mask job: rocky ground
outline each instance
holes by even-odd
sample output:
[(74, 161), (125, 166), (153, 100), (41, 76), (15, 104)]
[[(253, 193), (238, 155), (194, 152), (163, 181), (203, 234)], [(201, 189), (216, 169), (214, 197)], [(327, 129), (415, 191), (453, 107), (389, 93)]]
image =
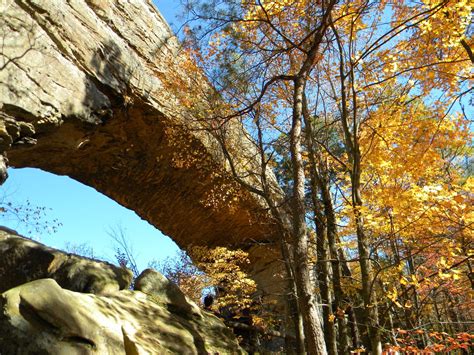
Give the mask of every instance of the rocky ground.
[(136, 279), (133, 291), (129, 288), (132, 277), (129, 270), (99, 261), (61, 252), (20, 236), (11, 230), (0, 228), (0, 293), (0, 332), (0, 354), (148, 354), (163, 354), (167, 353), (186, 354), (244, 353), (238, 344), (232, 332), (214, 315), (203, 310), (184, 296), (178, 287), (154, 270), (147, 269)]

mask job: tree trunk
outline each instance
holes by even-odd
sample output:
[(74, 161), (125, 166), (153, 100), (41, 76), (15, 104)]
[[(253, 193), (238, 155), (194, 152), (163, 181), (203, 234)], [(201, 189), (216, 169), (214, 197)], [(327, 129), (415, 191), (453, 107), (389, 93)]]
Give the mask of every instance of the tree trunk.
[[(292, 329), (295, 334), (295, 349), (297, 354), (305, 354), (305, 342), (303, 328), (302, 314), (299, 309), (297, 291), (294, 274), (291, 264), (291, 260), (289, 248), (285, 240), (286, 238), (282, 237), (280, 242), (281, 244), (281, 249), (285, 264), (288, 280), (287, 319), (288, 317), (287, 326), (287, 332)], [(288, 336), (285, 338), (287, 354), (288, 353), (292, 352), (293, 345)]]
[(364, 226), (363, 217), (361, 213), (362, 201), (360, 188), (361, 168), (361, 154), (358, 139), (357, 104), (357, 94), (352, 85), (352, 121), (349, 125), (349, 119), (348, 100), (346, 82), (347, 74), (350, 74), (351, 83), (354, 83), (354, 74), (352, 64), (348, 73), (345, 72), (345, 66), (344, 53), (339, 35), (331, 21), (331, 27), (333, 30), (339, 50), (339, 55), (340, 59), (339, 66), (341, 98), (341, 124), (344, 135), (345, 150), (351, 167), (350, 176), (351, 182), (353, 214), (355, 219), (357, 239), (362, 280), (362, 296), (367, 315), (369, 332), (370, 343), (369, 345), (373, 354), (381, 354), (382, 350), (377, 306), (374, 302), (375, 298), (372, 289), (372, 282), (373, 278), (370, 260), (370, 250), (369, 241), (364, 231)]
[(292, 201), (292, 218), (294, 254), (295, 272), (295, 278), (298, 294), (298, 301), (300, 310), (303, 314), (303, 320), (305, 337), (308, 354), (327, 354), (322, 328), (319, 319), (319, 310), (314, 302), (313, 289), (310, 278), (310, 271), (308, 261), (308, 240), (305, 216), (305, 175), (301, 151), (302, 113), (302, 104), (304, 88), (304, 79), (296, 78), (294, 84), (293, 110), (292, 125), (290, 136), (290, 153), (291, 157), (293, 181), (294, 181)]
[(306, 143), (309, 154), (309, 164), (311, 191), (311, 196), (313, 207), (314, 220), (316, 227), (317, 271), (318, 280), (323, 307), (323, 316), (325, 340), (327, 348), (328, 354), (333, 355), (337, 354), (337, 345), (336, 332), (333, 315), (332, 300), (330, 289), (330, 280), (331, 268), (328, 260), (330, 256), (328, 250), (328, 231), (326, 218), (323, 213), (324, 209), (316, 194), (321, 191), (322, 179), (320, 172), (316, 164), (321, 160), (320, 156), (316, 157), (317, 153), (313, 141), (313, 136), (312, 125), (307, 106), (306, 96), (303, 93), (303, 117), (306, 129)]
[[(319, 285), (323, 307), (323, 315), (325, 339), (328, 353), (329, 355), (333, 355), (337, 354), (336, 332), (334, 325), (334, 319), (329, 319), (333, 315), (332, 310), (332, 301), (329, 286), (330, 282), (329, 278), (330, 270), (327, 259), (328, 259), (327, 242), (326, 243), (327, 230), (325, 224), (320, 220), (316, 222), (317, 248), (318, 267), (317, 272)], [(322, 216), (319, 212), (320, 215), (318, 219), (322, 218)]]
[[(371, 353), (378, 355), (382, 353), (382, 349), (378, 315), (378, 308), (376, 302), (375, 292), (372, 288), (373, 274), (370, 259), (370, 248), (368, 239), (364, 232), (363, 221), (363, 217), (360, 211), (360, 207), (362, 207), (362, 201), (360, 195), (360, 177), (359, 172), (353, 175), (352, 183), (354, 214), (356, 226), (357, 239), (361, 272), (362, 286), (362, 296), (367, 314), (367, 319), (371, 349)], [(358, 165), (359, 158), (355, 158), (354, 165)], [(356, 157), (361, 155), (356, 153)], [(353, 169), (356, 171), (359, 169), (355, 168)]]
[[(348, 320), (351, 334), (352, 346), (354, 348), (359, 348), (361, 344), (360, 335), (359, 333), (357, 317), (353, 307), (349, 305), (346, 311), (348, 315)], [(342, 248), (338, 248), (337, 251), (338, 258), (340, 262), (342, 276), (349, 278), (352, 278), (352, 273), (345, 256)], [(338, 243), (340, 238), (337, 238)]]
[(341, 267), (336, 243), (337, 237), (337, 227), (335, 214), (329, 189), (328, 183), (326, 177), (324, 186), (322, 186), (322, 191), (323, 201), (325, 208), (325, 212), (327, 223), (327, 231), (330, 254), (332, 262), (333, 282), (335, 301), (335, 305), (338, 323), (339, 333), (339, 343), (340, 353), (344, 354), (348, 353), (347, 333), (347, 329), (344, 315), (345, 311), (343, 304), (344, 295), (341, 283)]

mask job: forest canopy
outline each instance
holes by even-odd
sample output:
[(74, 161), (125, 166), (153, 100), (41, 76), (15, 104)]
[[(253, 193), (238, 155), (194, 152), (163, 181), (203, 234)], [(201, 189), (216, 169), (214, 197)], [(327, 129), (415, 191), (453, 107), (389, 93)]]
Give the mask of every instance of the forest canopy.
[[(214, 94), (204, 96), (195, 82), (180, 82), (180, 100), (209, 130), (220, 143), (236, 181), (263, 198), (272, 217), (279, 225), (281, 249), (289, 282), (288, 309), (298, 310), (286, 326), (296, 335), (295, 350), (315, 354), (345, 354), (351, 351), (440, 351), (467, 350), (473, 343), (473, 197), (474, 178), (472, 174), (472, 80), (473, 54), (472, 3), (466, 0), (381, 1), (359, 0), (354, 1), (314, 0), (238, 1), (186, 1), (189, 22), (184, 27), (185, 47), (189, 54), (188, 69), (204, 73), (215, 90)], [(227, 127), (238, 124), (244, 127), (255, 143), (257, 165), (232, 159), (232, 152), (242, 147), (234, 146)], [(270, 170), (277, 176), (279, 188), (275, 190)]]

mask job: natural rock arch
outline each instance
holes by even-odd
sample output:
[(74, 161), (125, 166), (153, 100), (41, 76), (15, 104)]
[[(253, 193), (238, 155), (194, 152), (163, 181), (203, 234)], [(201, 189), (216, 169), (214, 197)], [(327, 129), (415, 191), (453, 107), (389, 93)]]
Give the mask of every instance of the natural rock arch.
[[(94, 188), (134, 211), (173, 239), (183, 248), (195, 244), (212, 246), (221, 245), (242, 248), (250, 252), (252, 263), (251, 270), (261, 289), (270, 292), (283, 286), (276, 282), (275, 270), (282, 269), (276, 258), (276, 229), (259, 199), (234, 182), (217, 143), (181, 105), (170, 86), (170, 79), (179, 77), (186, 81), (190, 75), (182, 65), (184, 56), (168, 25), (150, 1), (86, 0), (58, 4), (47, 0), (16, 0), (5, 5), (0, 18), (0, 29), (4, 33), (0, 67), (0, 149), (13, 167), (36, 167), (56, 174), (67, 175)], [(243, 159), (254, 159), (252, 145), (239, 128), (235, 126), (235, 140)]]

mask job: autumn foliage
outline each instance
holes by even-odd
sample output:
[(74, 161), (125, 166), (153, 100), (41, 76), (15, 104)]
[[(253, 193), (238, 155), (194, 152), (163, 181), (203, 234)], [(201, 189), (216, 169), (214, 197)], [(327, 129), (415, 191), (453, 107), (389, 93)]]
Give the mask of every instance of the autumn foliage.
[[(428, 353), (466, 350), (472, 346), (474, 272), (473, 267), (474, 178), (469, 164), (472, 158), (472, 69), (473, 63), (472, 3), (466, 0), (416, 1), (322, 1), (300, 0), (242, 1), (188, 3), (190, 11), (199, 21), (199, 26), (185, 28), (190, 72), (205, 73), (213, 94), (200, 92), (192, 82), (181, 101), (219, 140), (225, 152), (235, 149), (225, 135), (226, 126), (237, 120), (254, 139), (261, 166), (230, 161), (235, 179), (265, 200), (271, 215), (282, 227), (281, 245), (287, 265), (288, 278), (294, 282), (290, 288), (296, 297), (303, 325), (301, 346), (311, 353), (331, 353), (399, 351)], [(310, 339), (323, 336), (312, 318), (304, 318), (315, 303), (323, 304), (314, 311), (323, 318), (324, 343)], [(269, 168), (275, 173), (281, 188), (279, 194), (272, 190), (267, 173)], [(292, 332), (298, 334), (297, 321)]]

